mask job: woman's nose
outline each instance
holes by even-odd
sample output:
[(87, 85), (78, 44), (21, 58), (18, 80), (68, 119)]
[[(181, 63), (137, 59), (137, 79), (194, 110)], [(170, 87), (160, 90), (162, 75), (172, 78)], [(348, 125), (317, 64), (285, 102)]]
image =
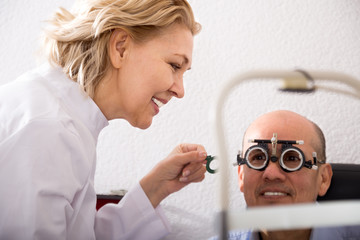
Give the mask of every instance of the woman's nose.
[(174, 83), (170, 89), (170, 90), (173, 94), (175, 97), (179, 98), (183, 98), (185, 93), (183, 82), (183, 77), (180, 77), (174, 81)]

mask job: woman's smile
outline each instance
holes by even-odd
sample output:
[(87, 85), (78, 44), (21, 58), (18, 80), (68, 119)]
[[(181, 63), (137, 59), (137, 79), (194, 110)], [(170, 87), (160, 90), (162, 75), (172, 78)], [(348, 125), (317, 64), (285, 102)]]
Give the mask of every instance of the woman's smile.
[(151, 98), (153, 99), (151, 99), (154, 104), (155, 111), (155, 115), (159, 113), (160, 110), (159, 109), (167, 103), (165, 103), (159, 100), (154, 97)]

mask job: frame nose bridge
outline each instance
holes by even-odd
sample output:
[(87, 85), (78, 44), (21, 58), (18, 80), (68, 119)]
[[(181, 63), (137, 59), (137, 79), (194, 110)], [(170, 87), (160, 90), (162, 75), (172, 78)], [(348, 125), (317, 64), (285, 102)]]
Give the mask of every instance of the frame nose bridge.
[(275, 143), (259, 143), (258, 145), (262, 147), (267, 153), (268, 157), (268, 161), (271, 162), (275, 163), (280, 159), (282, 151), (282, 147), (281, 144)]
[(280, 158), (275, 155), (271, 155), (270, 158), (271, 162), (276, 163), (278, 160)]
[(276, 160), (274, 161), (273, 161), (271, 156), (266, 167), (263, 171), (262, 177), (266, 179), (272, 180), (279, 179), (284, 179), (285, 177), (285, 172), (281, 165), (280, 166), (280, 161), (276, 161), (279, 159), (275, 156)]

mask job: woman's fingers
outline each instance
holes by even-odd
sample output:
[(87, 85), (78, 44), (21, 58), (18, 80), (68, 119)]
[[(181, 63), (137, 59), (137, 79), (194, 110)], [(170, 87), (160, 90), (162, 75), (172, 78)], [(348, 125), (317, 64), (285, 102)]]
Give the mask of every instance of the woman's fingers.
[(184, 144), (180, 144), (174, 149), (173, 153), (185, 153), (195, 151), (201, 152), (205, 152), (205, 148), (201, 145), (199, 144), (183, 143)]
[(205, 176), (206, 170), (205, 165), (204, 167), (203, 163), (193, 163), (188, 165), (183, 169), (182, 174), (182, 176), (178, 179), (182, 182), (199, 182), (203, 180)]
[(176, 162), (180, 164), (184, 167), (189, 164), (193, 163), (197, 163), (201, 162), (202, 163), (206, 158), (207, 154), (206, 152), (201, 150), (202, 151), (192, 151), (183, 153), (179, 153), (173, 156), (175, 159), (176, 157)]

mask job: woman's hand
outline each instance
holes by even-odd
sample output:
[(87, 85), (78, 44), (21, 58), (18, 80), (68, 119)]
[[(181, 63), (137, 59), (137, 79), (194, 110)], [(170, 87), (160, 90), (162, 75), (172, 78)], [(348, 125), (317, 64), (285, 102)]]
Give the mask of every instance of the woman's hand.
[(196, 144), (179, 144), (169, 155), (169, 156), (160, 162), (140, 181), (140, 185), (151, 202), (154, 208), (165, 198), (172, 193), (181, 189), (190, 183), (195, 182), (199, 182), (203, 180), (205, 176), (206, 169), (204, 164), (206, 163), (205, 159), (207, 154), (203, 146)]

